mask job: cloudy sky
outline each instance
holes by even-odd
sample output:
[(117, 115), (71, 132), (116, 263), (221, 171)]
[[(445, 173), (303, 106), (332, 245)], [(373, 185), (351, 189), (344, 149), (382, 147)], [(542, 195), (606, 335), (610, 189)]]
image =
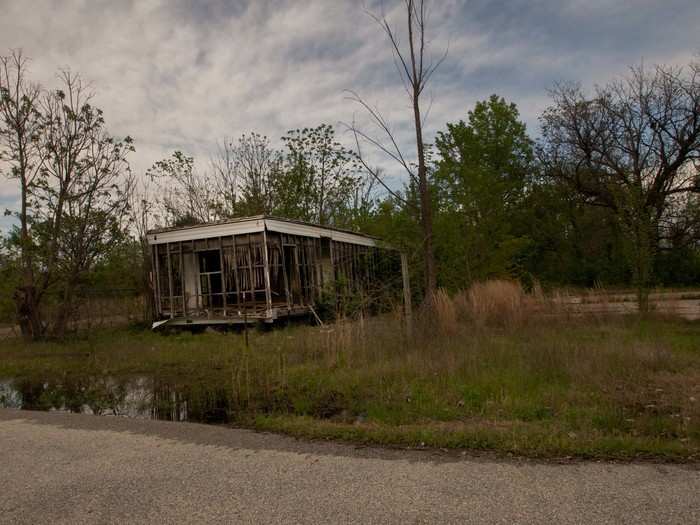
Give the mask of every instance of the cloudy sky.
[[(409, 141), (410, 112), (384, 35), (364, 10), (381, 11), (382, 2), (357, 0), (200, 0), (72, 1), (0, 0), (0, 54), (19, 47), (31, 58), (31, 78), (47, 86), (56, 85), (56, 70), (70, 67), (92, 83), (96, 104), (104, 109), (109, 129), (115, 136), (132, 135), (137, 151), (131, 158), (132, 168), (139, 174), (175, 149), (191, 153), (203, 167), (219, 139), (255, 130), (276, 140), (288, 129), (325, 123), (337, 124), (363, 118), (344, 90), (353, 89), (387, 114), (401, 138)], [(433, 100), (428, 126), (428, 139), (447, 122), (464, 118), (474, 102), (495, 93), (517, 103), (531, 133), (537, 135), (537, 116), (548, 103), (546, 89), (559, 80), (576, 80), (589, 87), (623, 74), (628, 65), (663, 63), (684, 64), (700, 51), (700, 1), (689, 0), (433, 0), (430, 21), (431, 44), (437, 56), (449, 45), (449, 55), (433, 79), (425, 101)], [(0, 179), (0, 210), (16, 204), (16, 184)], [(401, 26), (401, 0), (385, 0), (382, 5), (388, 19)]]

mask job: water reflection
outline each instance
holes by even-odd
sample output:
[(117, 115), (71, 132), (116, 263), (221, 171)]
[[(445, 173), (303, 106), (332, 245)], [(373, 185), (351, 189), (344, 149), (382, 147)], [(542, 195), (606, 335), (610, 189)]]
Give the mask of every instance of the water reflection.
[(176, 382), (153, 376), (131, 376), (125, 377), (103, 376), (67, 376), (63, 377), (0, 379), (0, 407), (34, 410), (52, 410), (101, 415), (109, 415), (177, 421), (192, 421), (214, 423), (225, 423), (232, 419), (228, 393), (223, 389), (214, 389), (200, 385), (179, 386)]

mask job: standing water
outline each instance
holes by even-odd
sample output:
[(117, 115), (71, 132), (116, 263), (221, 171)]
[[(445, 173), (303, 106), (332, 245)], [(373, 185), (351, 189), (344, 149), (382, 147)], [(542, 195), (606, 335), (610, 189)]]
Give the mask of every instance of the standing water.
[(230, 421), (231, 413), (228, 393), (222, 389), (203, 389), (197, 386), (180, 386), (153, 376), (140, 375), (123, 377), (107, 376), (66, 376), (51, 378), (31, 378), (0, 379), (0, 407), (29, 410), (57, 411), (177, 421), (189, 421), (213, 423), (225, 423)]

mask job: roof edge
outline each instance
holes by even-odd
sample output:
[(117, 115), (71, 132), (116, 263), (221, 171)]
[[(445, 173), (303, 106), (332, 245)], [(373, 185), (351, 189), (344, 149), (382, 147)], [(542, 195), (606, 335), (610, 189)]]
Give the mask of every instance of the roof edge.
[(146, 235), (155, 235), (172, 232), (194, 230), (214, 226), (221, 226), (229, 224), (237, 224), (251, 221), (270, 220), (278, 221), (342, 233), (360, 236), (380, 242), (384, 242), (381, 238), (360, 232), (328, 225), (323, 225), (271, 215), (255, 215), (251, 216), (241, 217), (186, 226), (157, 228), (146, 231)]

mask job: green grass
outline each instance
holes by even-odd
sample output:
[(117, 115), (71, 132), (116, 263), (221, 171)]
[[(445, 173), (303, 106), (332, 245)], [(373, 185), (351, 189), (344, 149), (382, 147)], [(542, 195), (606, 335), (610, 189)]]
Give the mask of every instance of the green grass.
[(430, 323), (418, 324), (413, 337), (407, 338), (395, 318), (384, 317), (323, 328), (301, 327), (252, 333), (248, 349), (241, 335), (212, 333), (162, 335), (136, 330), (104, 331), (63, 343), (46, 342), (27, 345), (16, 339), (0, 344), (0, 378), (13, 378), (36, 407), (64, 406), (77, 409), (86, 404), (99, 410), (121, 402), (136, 378), (144, 378), (161, 415), (185, 405), (191, 420), (222, 420), (259, 429), (307, 437), (389, 445), (477, 449), (539, 457), (660, 458), (674, 461), (700, 458), (700, 324), (669, 319), (566, 320), (530, 321), (506, 328), (478, 326), (463, 320), (437, 334)]

